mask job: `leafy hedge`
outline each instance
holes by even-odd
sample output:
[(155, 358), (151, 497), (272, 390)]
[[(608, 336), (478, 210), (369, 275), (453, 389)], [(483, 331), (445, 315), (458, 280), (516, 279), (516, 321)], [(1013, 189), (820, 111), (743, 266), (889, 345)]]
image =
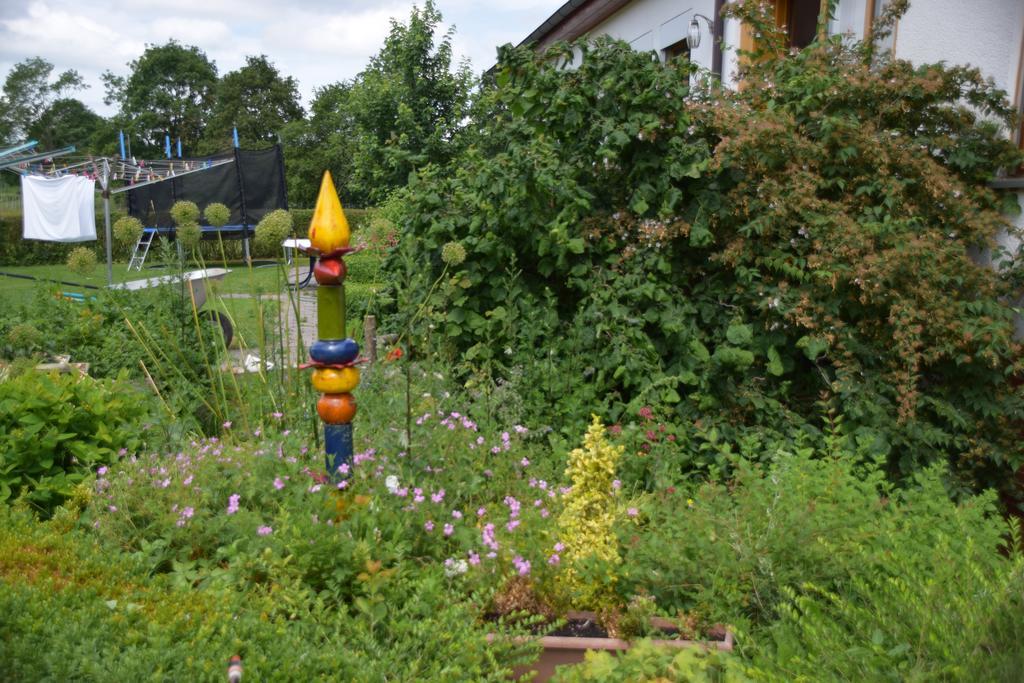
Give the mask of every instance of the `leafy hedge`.
[[(691, 84), (691, 70), (608, 40), (574, 46), (584, 54), (576, 69), (560, 68), (573, 47), (560, 44), (541, 57), (526, 49), (503, 49), (494, 84), (483, 94), (473, 146), (449, 168), (426, 168), (409, 183), (401, 249), (388, 265), (396, 301), (407, 302), (394, 324), (416, 324), (415, 343), (463, 362), (462, 373), (516, 384), (539, 419), (578, 426), (596, 406), (615, 418), (649, 403), (670, 406), (679, 421), (698, 421), (733, 437), (754, 426), (781, 433), (819, 424), (824, 405), (847, 416), (845, 437), (887, 457), (891, 475), (901, 478), (938, 459), (953, 462), (958, 486), (1005, 483), (1024, 458), (1012, 416), (1024, 414), (1024, 393), (1007, 379), (1024, 368), (1009, 301), (1021, 264), (995, 246), (1007, 204), (984, 183), (1000, 167), (1014, 167), (1022, 157), (993, 121), (1012, 121), (1010, 103), (974, 69), (871, 59), (868, 48), (836, 37), (791, 55), (780, 32), (754, 1), (733, 8), (766, 37), (738, 92)], [(439, 256), (444, 243), (464, 244), (469, 256), (460, 267), (446, 269)], [(969, 259), (970, 249), (989, 249), (1005, 270), (1000, 274)]]

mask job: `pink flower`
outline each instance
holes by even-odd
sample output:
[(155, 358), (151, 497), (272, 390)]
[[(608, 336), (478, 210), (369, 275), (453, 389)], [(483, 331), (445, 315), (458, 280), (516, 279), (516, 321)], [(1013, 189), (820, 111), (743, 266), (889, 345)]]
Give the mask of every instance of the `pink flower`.
[(234, 494), (229, 497), (229, 504), (226, 513), (228, 515), (236, 514), (239, 508), (240, 494)]
[(434, 524), (433, 521), (429, 520), (424, 523), (424, 528), (427, 532), (431, 532), (434, 528)]
[(634, 507), (629, 507), (626, 512), (629, 517), (636, 517), (638, 514), (638, 509)]
[(285, 485), (283, 480), (276, 476), (273, 482), (273, 485), (276, 490), (280, 490), (283, 489)]
[(558, 565), (560, 562), (560, 556), (556, 553), (551, 555), (548, 559), (548, 563), (551, 565)]
[(612, 481), (612, 488), (613, 490), (617, 490), (621, 489), (621, 485), (622, 485), (620, 480), (617, 479)]
[(520, 576), (525, 576), (529, 575), (531, 567), (531, 563), (520, 556), (516, 556), (513, 560), (513, 563), (517, 570)]
[(348, 480), (341, 480), (337, 485), (337, 489), (341, 490), (347, 487), (348, 485)]
[(232, 425), (232, 421), (225, 421), (222, 425), (224, 429), (230, 429)]
[(283, 413), (281, 412), (276, 411), (272, 413), (272, 416), (276, 419), (280, 419), (283, 417)]
[(638, 411), (638, 415), (644, 419), (649, 420), (653, 419), (653, 412), (651, 408), (647, 406), (644, 406)]
[(556, 543), (553, 547), (557, 554), (558, 553), (562, 552), (564, 549), (564, 544), (560, 542), (556, 542)]
[(524, 457), (520, 460), (520, 465), (525, 468), (529, 466), (530, 462), (528, 458)]
[(450, 523), (446, 523), (443, 529), (443, 533), (445, 537), (451, 536), (454, 532), (454, 526)]
[(480, 564), (480, 558), (479, 554), (478, 554), (473, 551), (469, 551), (468, 558), (469, 564), (475, 566)]
[(343, 475), (347, 475), (351, 469), (347, 463), (342, 463), (337, 469), (338, 472)]
[(486, 514), (486, 510), (484, 507), (480, 507), (476, 512), (476, 516), (480, 517), (484, 516)]
[(320, 491), (321, 490), (321, 486), (320, 484), (316, 484), (310, 487), (309, 486), (308, 492), (311, 493), (316, 493)]
[(118, 508), (114, 505), (109, 505), (108, 507), (108, 511), (111, 512), (117, 512)]
[(452, 517), (456, 519), (460, 519), (463, 517), (463, 513), (461, 511), (457, 510), (453, 510), (452, 513)]
[(97, 471), (97, 475), (99, 476), (103, 476), (107, 473), (108, 469), (106, 466), (101, 466)]
[(194, 476), (193, 475), (189, 475), (186, 479), (183, 480), (183, 485), (185, 486), (189, 486), (193, 480)]
[(446, 490), (442, 489), (437, 492), (431, 495), (431, 499), (433, 503), (441, 503), (444, 499), (445, 495), (445, 491)]
[(268, 526), (260, 526), (257, 531), (259, 536), (265, 536), (270, 535), (273, 531), (272, 527)]
[(506, 525), (506, 529), (510, 532), (514, 531), (520, 524), (522, 520), (516, 519), (511, 519)]

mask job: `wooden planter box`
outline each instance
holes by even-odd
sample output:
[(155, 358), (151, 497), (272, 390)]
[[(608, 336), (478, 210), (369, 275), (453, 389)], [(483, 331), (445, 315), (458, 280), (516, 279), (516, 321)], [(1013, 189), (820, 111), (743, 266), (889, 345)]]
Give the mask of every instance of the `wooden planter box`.
[[(532, 664), (517, 667), (512, 674), (517, 678), (532, 671), (536, 673), (532, 680), (536, 683), (547, 681), (552, 678), (558, 666), (582, 663), (588, 650), (608, 651), (614, 654), (628, 650), (632, 645), (631, 641), (615, 638), (559, 636), (542, 636), (540, 640), (543, 650), (538, 660)], [(691, 648), (715, 649), (721, 651), (732, 651), (734, 643), (733, 634), (726, 629), (721, 640), (650, 639), (650, 642), (657, 646), (676, 649)], [(665, 629), (675, 629), (675, 624), (669, 620), (657, 617), (652, 619), (652, 626)], [(567, 618), (592, 620), (596, 618), (595, 614), (587, 612), (569, 612)]]

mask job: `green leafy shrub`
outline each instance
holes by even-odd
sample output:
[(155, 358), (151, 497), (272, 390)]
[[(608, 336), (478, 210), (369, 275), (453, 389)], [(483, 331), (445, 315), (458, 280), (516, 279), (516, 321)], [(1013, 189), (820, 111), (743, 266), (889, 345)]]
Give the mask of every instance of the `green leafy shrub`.
[(660, 608), (689, 615), (700, 623), (732, 622), (754, 632), (774, 621), (790, 592), (809, 582), (827, 591), (842, 591), (853, 580), (873, 582), (879, 577), (890, 576), (894, 558), (916, 565), (921, 576), (930, 576), (940, 564), (967, 573), (976, 562), (995, 567), (1005, 527), (995, 511), (995, 497), (989, 492), (957, 504), (949, 500), (940, 465), (921, 472), (905, 490), (889, 485), (880, 463), (858, 465), (859, 454), (838, 449), (823, 452), (794, 444), (771, 454), (766, 464), (757, 464), (742, 445), (733, 455), (735, 478), (701, 484), (694, 489), (674, 488), (654, 494), (640, 509), (644, 519), (642, 532), (624, 529), (626, 576), (623, 580), (627, 591), (645, 588), (655, 597)]
[[(137, 381), (147, 381), (147, 371), (176, 418), (165, 426), (177, 432), (197, 429), (197, 419), (210, 429), (222, 421), (207, 416), (211, 392), (208, 365), (218, 353), (213, 343), (201, 344), (188, 295), (180, 286), (167, 285), (136, 292), (97, 290), (84, 304), (56, 297), (52, 289), (40, 287), (29, 304), (13, 309), (6, 315), (0, 314), (0, 341), (4, 342), (3, 354), (10, 357), (30, 356), (41, 352), (71, 356), (71, 361), (89, 363), (91, 376), (112, 379), (124, 372)], [(25, 335), (11, 331), (20, 324), (31, 324), (40, 335)]]
[(276, 257), (280, 255), (282, 241), (293, 234), (293, 220), (291, 215), (287, 210), (280, 209), (271, 212), (264, 216), (256, 226), (253, 244), (255, 250), (258, 255)]
[(587, 651), (585, 661), (580, 665), (560, 667), (552, 680), (558, 683), (585, 683), (591, 681), (606, 683), (633, 683), (641, 681), (658, 681), (662, 683), (691, 683), (695, 681), (705, 681), (709, 683), (740, 683), (751, 680), (744, 675), (740, 661), (727, 654), (707, 651), (697, 648), (679, 650), (655, 647), (648, 641), (642, 641), (624, 653), (613, 655), (605, 651)]
[[(887, 469), (894, 478), (906, 477), (934, 462), (951, 462), (957, 490), (1005, 485), (1023, 461), (1017, 430), (1004, 416), (1024, 413), (1024, 393), (1008, 379), (1022, 370), (1021, 344), (1013, 339), (1012, 287), (1021, 265), (995, 249), (993, 255), (1008, 268), (1000, 274), (967, 258), (968, 249), (993, 247), (996, 233), (1007, 227), (998, 195), (984, 185), (998, 168), (1017, 166), (1021, 155), (991, 121), (1011, 121), (1012, 110), (1003, 94), (971, 68), (866, 59), (866, 48), (836, 37), (797, 53), (770, 48), (784, 37), (751, 0), (735, 8), (769, 45), (744, 71), (748, 86), (736, 91), (691, 86), (691, 68), (682, 64), (663, 66), (653, 56), (607, 40), (573, 46), (584, 54), (576, 69), (561, 68), (572, 47), (563, 44), (540, 56), (527, 49), (503, 49), (493, 85), (482, 94), (475, 141), (450, 168), (425, 167), (410, 181), (401, 243), (383, 270), (392, 277), (393, 326), (402, 330), (419, 308), (442, 269), (441, 246), (458, 240), (470, 255), (454, 275), (430, 294), (429, 315), (419, 316), (414, 345), (462, 361), (461, 376), (496, 383), (518, 378), (532, 416), (571, 432), (595, 409), (614, 420), (647, 404), (672, 408), (675, 423), (696, 422), (736, 435), (764, 427), (778, 433), (821, 429), (818, 402), (824, 394), (847, 419), (848, 429), (888, 458)], [(557, 376), (574, 378), (558, 388)]]
[(122, 249), (131, 247), (135, 245), (143, 235), (143, 226), (140, 220), (132, 216), (123, 216), (113, 223), (112, 227), (113, 237), (117, 245)]
[(89, 275), (94, 272), (97, 264), (97, 259), (95, 251), (91, 248), (82, 246), (73, 249), (68, 255), (66, 264), (69, 271), (82, 275)]
[(315, 680), (337, 678), (356, 681), (399, 680), (506, 680), (512, 666), (533, 648), (505, 639), (490, 644), (472, 606), (452, 595), (438, 575), (397, 576), (379, 588), (379, 617), (370, 619), (356, 608), (326, 606), (280, 571), (288, 562), (269, 549), (262, 554), (273, 569), (260, 590), (242, 591), (212, 586), (200, 591), (167, 575), (150, 576), (128, 557), (101, 548), (84, 533), (65, 529), (63, 517), (53, 524), (38, 524), (25, 514), (0, 507), (0, 608), (5, 616), (0, 625), (5, 657), (0, 658), (0, 677), (9, 680), (147, 680), (157, 674), (175, 680), (220, 680), (230, 655), (242, 656), (246, 678), (261, 680)]
[(123, 376), (113, 380), (97, 380), (72, 374), (52, 375), (29, 371), (0, 383), (0, 502), (23, 495), (33, 505), (47, 513), (71, 494), (75, 486), (82, 482), (92, 468), (113, 463), (120, 449), (136, 448), (143, 440), (143, 425), (150, 409), (149, 400)]
[(941, 532), (929, 536), (934, 548), (926, 559), (896, 547), (873, 572), (863, 574), (832, 590), (809, 583), (785, 591), (788, 600), (780, 608), (780, 619), (768, 631), (754, 671), (759, 679), (781, 681), (838, 680), (1015, 680), (1024, 665), (1019, 643), (1024, 634), (1024, 562), (1019, 555), (1009, 560), (987, 549), (966, 546), (959, 540)]
[(204, 211), (204, 217), (209, 225), (220, 228), (229, 223), (230, 219), (230, 210), (226, 205), (216, 202), (207, 205)]

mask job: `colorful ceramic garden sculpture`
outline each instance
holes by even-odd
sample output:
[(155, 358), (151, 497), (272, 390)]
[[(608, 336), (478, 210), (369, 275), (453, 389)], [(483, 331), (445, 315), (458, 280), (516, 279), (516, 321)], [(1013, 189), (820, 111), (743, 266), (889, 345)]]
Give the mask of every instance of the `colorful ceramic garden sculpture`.
[(318, 339), (310, 347), (311, 362), (306, 365), (313, 368), (312, 384), (321, 395), (317, 404), (317, 410), (324, 424), (326, 467), (330, 475), (337, 475), (338, 469), (352, 458), (353, 446), (352, 420), (356, 412), (356, 402), (351, 393), (359, 383), (359, 345), (352, 339), (346, 337), (346, 314), (344, 281), (347, 271), (343, 257), (350, 252), (350, 230), (329, 171), (325, 172), (308, 233), (311, 244), (309, 252), (317, 257), (313, 274), (318, 284), (317, 293)]

